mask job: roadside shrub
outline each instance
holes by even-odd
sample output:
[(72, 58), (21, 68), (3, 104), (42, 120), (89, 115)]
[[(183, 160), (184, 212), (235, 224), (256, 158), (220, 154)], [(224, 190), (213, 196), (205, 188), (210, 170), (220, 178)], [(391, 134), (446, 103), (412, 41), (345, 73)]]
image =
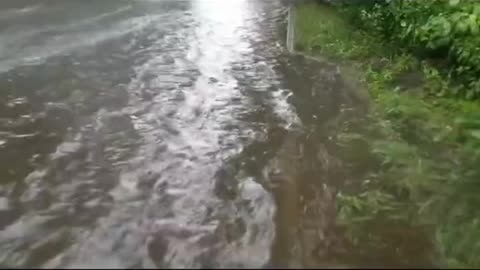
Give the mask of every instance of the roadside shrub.
[(480, 1), (468, 0), (380, 0), (360, 5), (349, 5), (349, 10), (356, 22), (360, 22), (364, 28), (378, 32), (388, 40), (401, 44), (405, 48), (422, 57), (437, 60), (434, 62), (442, 64), (448, 74), (463, 86), (461, 91), (449, 94), (459, 95), (468, 99), (480, 98)]

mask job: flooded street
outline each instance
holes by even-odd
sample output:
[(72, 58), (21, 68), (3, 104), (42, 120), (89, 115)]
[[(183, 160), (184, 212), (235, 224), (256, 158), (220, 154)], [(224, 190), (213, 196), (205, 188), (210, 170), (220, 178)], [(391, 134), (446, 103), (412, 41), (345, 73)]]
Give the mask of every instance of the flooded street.
[(355, 114), (354, 105), (360, 103), (350, 93), (350, 84), (345, 82), (334, 63), (314, 63), (297, 56), (290, 56), (285, 47), (287, 3), (274, 0), (188, 0), (176, 1), (64, 0), (36, 1), (2, 0), (0, 9), (0, 265), (15, 267), (140, 267), (144, 268), (161, 267), (303, 267), (337, 266), (342, 264), (332, 260), (343, 248), (342, 232), (335, 224), (335, 194), (347, 177), (331, 140), (340, 122), (350, 114)]

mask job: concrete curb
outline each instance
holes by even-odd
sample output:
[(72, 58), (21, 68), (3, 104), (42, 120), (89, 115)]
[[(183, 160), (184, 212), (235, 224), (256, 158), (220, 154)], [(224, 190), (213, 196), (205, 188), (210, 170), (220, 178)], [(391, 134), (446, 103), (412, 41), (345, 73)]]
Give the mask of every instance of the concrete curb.
[(295, 53), (295, 48), (294, 44), (295, 36), (295, 4), (291, 4), (288, 11), (288, 14), (287, 23), (288, 21), (286, 42), (287, 50), (291, 53)]

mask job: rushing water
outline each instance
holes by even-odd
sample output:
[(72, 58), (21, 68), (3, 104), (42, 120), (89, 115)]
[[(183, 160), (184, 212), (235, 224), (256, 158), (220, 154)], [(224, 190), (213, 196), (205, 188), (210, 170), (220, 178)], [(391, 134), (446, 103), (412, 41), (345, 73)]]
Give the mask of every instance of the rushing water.
[(0, 5), (0, 262), (3, 266), (25, 267), (203, 267), (336, 266), (330, 260), (342, 246), (341, 233), (335, 225), (335, 193), (340, 183), (346, 179), (330, 139), (340, 118), (357, 102), (348, 92), (349, 85), (343, 81), (335, 64), (307, 63), (306, 59), (289, 56), (284, 47), (286, 3), (274, 0), (144, 0), (132, 1), (110, 0), (1, 0)]

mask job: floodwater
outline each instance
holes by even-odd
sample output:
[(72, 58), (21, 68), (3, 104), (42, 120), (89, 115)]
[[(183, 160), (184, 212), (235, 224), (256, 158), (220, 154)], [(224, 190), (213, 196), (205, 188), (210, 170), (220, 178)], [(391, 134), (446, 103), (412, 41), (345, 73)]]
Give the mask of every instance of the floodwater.
[(1, 0), (0, 8), (0, 265), (16, 267), (137, 267), (196, 268), (219, 267), (341, 267), (346, 265), (333, 259), (345, 249), (344, 232), (335, 224), (336, 214), (335, 195), (348, 177), (337, 155), (332, 137), (343, 120), (364, 110), (350, 90), (356, 85), (345, 81), (335, 63), (313, 63), (285, 51), (285, 41), (287, 2), (271, 0), (80, 0)]

